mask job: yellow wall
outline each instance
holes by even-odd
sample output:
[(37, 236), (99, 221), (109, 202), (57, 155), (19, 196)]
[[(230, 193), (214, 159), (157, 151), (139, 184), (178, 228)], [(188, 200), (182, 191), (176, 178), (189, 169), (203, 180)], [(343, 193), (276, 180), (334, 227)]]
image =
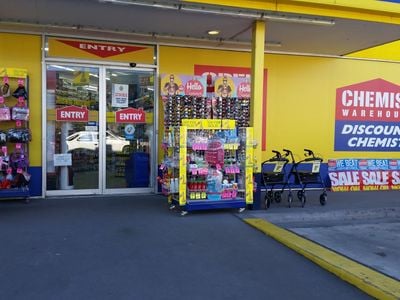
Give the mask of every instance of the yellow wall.
[(202, 65), (235, 66), (236, 67), (251, 67), (251, 57), (250, 53), (246, 52), (226, 51), (201, 49), (161, 46), (159, 56), (160, 74), (172, 72), (179, 74), (193, 74), (193, 69), (195, 64)]
[(279, 55), (266, 55), (266, 66), (269, 72), (268, 87), (267, 130), (267, 149), (287, 147), (302, 156), (304, 147), (309, 147), (322, 155), (325, 159), (332, 158), (362, 157), (369, 158), (400, 158), (400, 152), (334, 152), (334, 136), (336, 89), (345, 86), (373, 79), (380, 78), (399, 84), (400, 82), (398, 75), (400, 68), (400, 64), (343, 59), (289, 56)]
[[(29, 145), (29, 152), (30, 166), (41, 166), (41, 130), (42, 126), (41, 119), (41, 109), (42, 105), (41, 94), (41, 37), (32, 35), (14, 34), (0, 33), (0, 67), (19, 68), (27, 69), (29, 78), (29, 96), (30, 118), (29, 126), (32, 132), (32, 141)], [(7, 99), (6, 103), (12, 100)]]
[(347, 55), (349, 57), (365, 58), (378, 59), (387, 60), (400, 61), (400, 41), (397, 41), (390, 43), (379, 46), (374, 47), (360, 51)]
[[(400, 64), (346, 59), (265, 54), (265, 66), (268, 70), (267, 109), (267, 151), (263, 153), (263, 160), (270, 156), (272, 149), (280, 150), (285, 147), (290, 149), (300, 157), (303, 157), (303, 148), (310, 148), (324, 157), (325, 161), (329, 158), (400, 158), (400, 152), (334, 152), (334, 143), (336, 89), (345, 86), (373, 79), (380, 78), (399, 84)], [(250, 67), (251, 53), (206, 50), (174, 47), (160, 47), (160, 73), (193, 74), (193, 68), (195, 64)], [(160, 109), (160, 124), (162, 124), (162, 103)], [(160, 132), (160, 141), (162, 137), (162, 126)]]

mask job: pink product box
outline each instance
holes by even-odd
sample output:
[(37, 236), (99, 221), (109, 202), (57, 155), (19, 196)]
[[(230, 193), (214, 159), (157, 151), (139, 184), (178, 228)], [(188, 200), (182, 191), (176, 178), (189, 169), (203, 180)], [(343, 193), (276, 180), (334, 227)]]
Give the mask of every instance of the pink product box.
[(221, 194), (221, 198), (224, 199), (232, 199), (236, 198), (237, 194), (237, 190), (235, 189), (224, 189)]

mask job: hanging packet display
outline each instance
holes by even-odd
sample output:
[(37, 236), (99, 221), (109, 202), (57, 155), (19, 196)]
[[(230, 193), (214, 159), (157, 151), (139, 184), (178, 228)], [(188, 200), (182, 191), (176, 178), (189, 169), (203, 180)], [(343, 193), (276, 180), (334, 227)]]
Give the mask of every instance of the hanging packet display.
[(7, 132), (6, 132), (2, 130), (0, 130), (0, 146), (6, 145), (7, 141)]
[(29, 161), (28, 157), (24, 152), (22, 149), (21, 149), (14, 151), (10, 156), (10, 164), (9, 162), (10, 167), (14, 170), (20, 169), (25, 170), (27, 169), (29, 165)]
[(222, 139), (218, 138), (213, 138), (211, 139), (210, 139), (207, 146), (207, 150), (205, 152), (205, 160), (206, 160), (208, 164), (221, 167), (224, 165), (224, 143)]
[(7, 138), (9, 142), (14, 143), (29, 143), (27, 142), (31, 141), (31, 133), (30, 129), (24, 128), (12, 128), (8, 130), (7, 134)]
[(5, 106), (0, 108), (0, 121), (9, 121), (11, 118), (10, 110), (9, 107)]
[(2, 171), (6, 171), (9, 167), (9, 157), (8, 153), (7, 148), (8, 147), (4, 146), (0, 148), (0, 170)]
[(9, 80), (7, 76), (6, 75), (3, 79), (3, 83), (0, 87), (0, 96), (3, 96), (5, 98), (10, 96), (10, 91)]
[(29, 108), (25, 106), (21, 106), (17, 104), (16, 106), (12, 107), (11, 118), (13, 120), (28, 121), (29, 119)]
[(21, 97), (25, 99), (26, 100), (28, 99), (28, 95), (24, 85), (24, 81), (21, 79), (19, 80), (18, 81), (18, 86), (14, 92), (13, 95), (13, 97), (17, 98), (17, 99)]

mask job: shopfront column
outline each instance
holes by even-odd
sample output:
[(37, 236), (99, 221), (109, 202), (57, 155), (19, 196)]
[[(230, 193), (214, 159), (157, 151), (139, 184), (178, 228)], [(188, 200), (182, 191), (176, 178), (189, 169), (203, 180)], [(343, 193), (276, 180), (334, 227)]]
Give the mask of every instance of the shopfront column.
[(260, 165), (262, 161), (261, 154), (262, 128), (263, 108), (264, 69), (264, 55), (265, 33), (266, 26), (265, 25), (265, 21), (256, 20), (253, 25), (252, 50), (252, 70), (251, 79), (252, 77), (251, 86), (251, 98), (253, 102), (251, 108), (251, 125), (254, 129), (254, 138), (258, 143), (258, 147), (254, 150), (255, 164), (257, 167), (256, 173), (261, 172)]

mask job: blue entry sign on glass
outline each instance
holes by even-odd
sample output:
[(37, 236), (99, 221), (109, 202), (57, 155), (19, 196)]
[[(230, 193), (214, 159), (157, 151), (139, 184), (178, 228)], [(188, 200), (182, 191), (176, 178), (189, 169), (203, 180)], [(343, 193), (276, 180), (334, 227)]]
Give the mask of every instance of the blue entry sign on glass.
[(133, 124), (127, 124), (125, 127), (124, 131), (125, 133), (125, 139), (128, 140), (133, 140), (134, 138), (135, 128)]

